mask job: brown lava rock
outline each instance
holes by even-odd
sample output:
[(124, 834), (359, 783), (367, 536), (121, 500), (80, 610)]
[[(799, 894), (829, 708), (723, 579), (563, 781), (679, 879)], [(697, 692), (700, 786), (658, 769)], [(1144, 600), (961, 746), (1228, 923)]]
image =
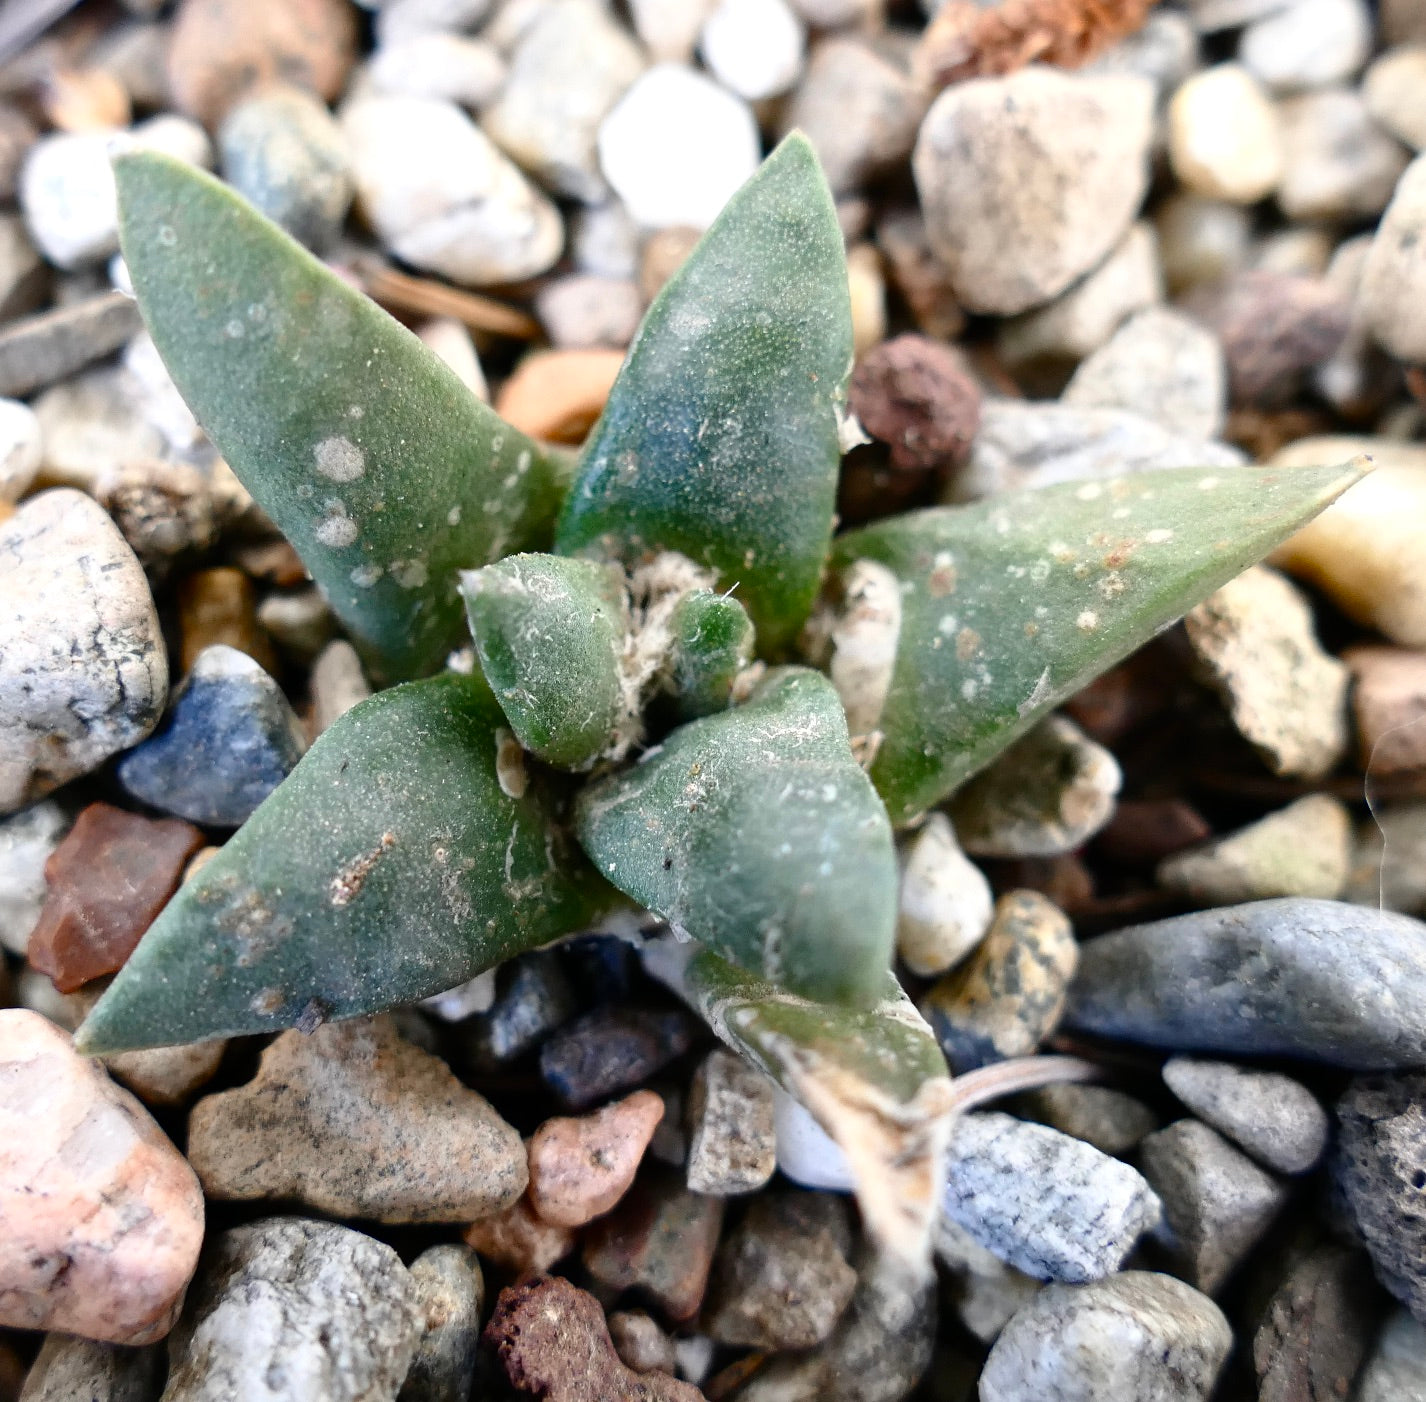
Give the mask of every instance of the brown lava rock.
[(697, 1388), (658, 1371), (637, 1373), (618, 1359), (599, 1302), (561, 1277), (541, 1276), (502, 1290), (484, 1334), (485, 1343), (495, 1350), (513, 1388), (556, 1402), (703, 1402), (703, 1395)]
[(199, 829), (179, 819), (154, 820), (98, 802), (83, 809), (70, 832), (46, 861), (45, 872), (50, 891), (29, 943), (28, 956), (32, 966), (49, 975), (60, 992), (74, 992), (87, 982), (119, 970), (178, 886), (187, 861), (205, 842)]
[(850, 382), (849, 406), (867, 432), (889, 446), (892, 466), (907, 472), (926, 472), (965, 461), (980, 423), (981, 391), (959, 355), (951, 348), (921, 335), (904, 334), (872, 348), (857, 365)]

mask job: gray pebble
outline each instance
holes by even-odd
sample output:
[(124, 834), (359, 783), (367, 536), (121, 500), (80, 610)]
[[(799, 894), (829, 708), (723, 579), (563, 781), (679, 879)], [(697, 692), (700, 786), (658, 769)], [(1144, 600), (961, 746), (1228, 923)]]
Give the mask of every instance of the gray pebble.
[(1183, 1402), (1206, 1402), (1234, 1340), (1227, 1320), (1212, 1300), (1185, 1284), (1165, 1275), (1131, 1271), (1083, 1286), (1050, 1285), (1040, 1292), (1007, 1324), (988, 1357), (979, 1384), (979, 1402)]
[(397, 1402), (468, 1402), (474, 1377), (485, 1291), (483, 1275), (475, 1250), (465, 1246), (439, 1245), (426, 1250), (412, 1262), (409, 1271), (416, 1288), (416, 1304), (425, 1328)]
[(157, 1395), (161, 1356), (159, 1348), (128, 1348), (58, 1333), (48, 1334), (25, 1380), (18, 1402), (152, 1402)]
[(1057, 1131), (996, 1112), (966, 1114), (953, 1127), (942, 1211), (996, 1256), (1035, 1278), (1080, 1283), (1116, 1272), (1139, 1238), (1160, 1220), (1160, 1201), (1137, 1170)]
[(1326, 1112), (1311, 1093), (1298, 1082), (1280, 1073), (1252, 1070), (1229, 1063), (1174, 1056), (1161, 1068), (1164, 1081), (1177, 1098), (1195, 1115), (1237, 1143), (1248, 1154), (1270, 1168), (1285, 1174), (1303, 1174), (1317, 1165), (1326, 1149), (1330, 1127)]
[(577, 273), (548, 281), (535, 297), (535, 309), (552, 344), (560, 348), (583, 348), (596, 346), (627, 347), (643, 314), (643, 301), (636, 282), (631, 279)]
[(46, 896), (45, 864), (70, 827), (70, 817), (57, 801), (50, 800), (37, 803), (0, 822), (0, 946), (23, 957)]
[(332, 637), (338, 624), (322, 592), (314, 586), (290, 591), (275, 592), (263, 599), (257, 610), (258, 623), (284, 653), (300, 663), (310, 665)]
[(642, 234), (620, 201), (612, 199), (601, 205), (581, 207), (572, 214), (570, 226), (570, 253), (576, 268), (582, 273), (624, 281), (635, 281), (639, 272)]
[(1292, 1056), (1362, 1070), (1408, 1067), (1426, 1062), (1426, 925), (1405, 916), (1326, 900), (1282, 899), (1203, 911), (1126, 929), (1083, 944), (1078, 975), (1071, 985), (1066, 1022), (1078, 1030), (1178, 1050), (1228, 1054)]
[(1111, 1156), (1126, 1153), (1160, 1125), (1158, 1116), (1140, 1100), (1122, 1091), (1103, 1086), (1067, 1083), (1047, 1086), (1019, 1097), (1015, 1108), (1030, 1118), (1086, 1143)]
[(227, 1231), (209, 1245), (180, 1323), (170, 1338), (170, 1372), (163, 1402), (230, 1402), (236, 1398), (263, 1398), (265, 1402), (392, 1402), (408, 1372), (424, 1327), (415, 1283), (393, 1249), (357, 1232), (330, 1223), (298, 1218), (268, 1218)]
[(1394, 357), (1408, 364), (1426, 362), (1426, 322), (1416, 313), (1426, 296), (1426, 155), (1418, 156), (1402, 175), (1377, 230), (1363, 276), (1360, 302), (1376, 338)]
[(1095, 73), (1126, 73), (1149, 79), (1155, 86), (1159, 102), (1163, 103), (1175, 88), (1199, 66), (1200, 48), (1197, 33), (1188, 17), (1179, 11), (1156, 9), (1149, 13), (1142, 27), (1102, 53), (1087, 66), (1087, 71)]
[(508, 962), (501, 971), (503, 985), (489, 1011), (475, 1015), (464, 1027), (467, 1034), (466, 1054), (473, 1066), (487, 1068), (507, 1062), (529, 1051), (574, 1015), (578, 1006), (557, 952), (549, 951), (526, 954)]
[(378, 48), (370, 58), (363, 73), (374, 92), (450, 101), (472, 109), (486, 106), (498, 93), (506, 78), (506, 65), (498, 52), (489, 43), (444, 31), (432, 31), (409, 36)]
[(954, 1279), (952, 1306), (963, 1325), (984, 1344), (991, 1344), (1012, 1316), (1044, 1286), (1041, 1282), (1008, 1265), (982, 1246), (963, 1228), (942, 1214), (933, 1225), (934, 1250), (938, 1261)]
[(7, 321), (36, 309), (45, 301), (50, 281), (49, 270), (31, 241), (20, 216), (0, 213), (0, 318)]
[(1398, 1311), (1389, 1319), (1378, 1337), (1375, 1348), (1360, 1377), (1355, 1402), (1426, 1402), (1426, 1329), (1405, 1311)]
[(1214, 1295), (1271, 1224), (1287, 1200), (1288, 1188), (1255, 1164), (1210, 1127), (1195, 1119), (1183, 1119), (1147, 1137), (1139, 1147), (1139, 1161), (1144, 1174), (1163, 1203), (1164, 1221), (1160, 1234), (1178, 1269), (1191, 1284)]
[(696, 1071), (689, 1094), (688, 1113), (690, 1132), (686, 1182), (691, 1191), (710, 1196), (728, 1196), (757, 1191), (771, 1178), (776, 1168), (773, 1082), (740, 1057), (721, 1049), (714, 1049)]
[(312, 732), (314, 738), (354, 706), (371, 695), (371, 688), (366, 679), (360, 658), (353, 646), (344, 639), (338, 639), (327, 644), (312, 665), (310, 685), (313, 706), (312, 717)]
[(103, 763), (110, 755), (145, 738), (162, 714), (168, 683), (167, 658), (155, 608), (142, 567), (106, 513), (91, 498), (70, 489), (56, 489), (27, 499), (0, 529), (0, 597), (8, 601), (0, 620), (0, 814), (10, 812)]
[(1355, 89), (1330, 88), (1283, 100), (1279, 105), (1284, 155), (1284, 171), (1275, 196), (1285, 215), (1292, 220), (1342, 223), (1377, 217), (1386, 207), (1408, 162), (1408, 152), (1375, 122), (1361, 93)]
[(1334, 1184), (1349, 1208), (1381, 1282), (1422, 1322), (1426, 1322), (1426, 1169), (1426, 1071), (1398, 1075), (1356, 1079), (1337, 1103), (1338, 1141), (1331, 1165)]
[(167, 457), (168, 443), (161, 429), (149, 421), (143, 408), (138, 380), (122, 366), (104, 366), (53, 386), (34, 399), (33, 407), (41, 426), (46, 479), (95, 492), (103, 481), (113, 475), (116, 463), (136, 462)]
[(135, 301), (120, 291), (109, 291), (5, 325), (0, 331), (0, 395), (16, 397), (29, 395), (67, 377), (119, 349), (143, 324)]
[(1294, 92), (1349, 81), (1365, 64), (1373, 48), (1373, 17), (1364, 0), (1295, 0), (1276, 13), (1256, 20), (1239, 36), (1239, 61), (1273, 92)]
[(636, 1372), (658, 1371), (673, 1374), (678, 1364), (674, 1341), (650, 1315), (642, 1311), (622, 1310), (610, 1313), (607, 1320), (610, 1336), (621, 1361)]
[(1253, 218), (1244, 206), (1199, 195), (1187, 189), (1178, 189), (1158, 204), (1155, 215), (1164, 278), (1173, 294), (1223, 282), (1247, 265), (1253, 241)]
[(1345, 898), (1356, 903), (1417, 916), (1426, 915), (1426, 801), (1415, 801), (1380, 810), (1373, 820), (1369, 819), (1360, 830), (1352, 877)]
[(491, 0), (382, 0), (375, 7), (378, 11), (375, 28), (378, 44), (383, 45), (397, 42), (413, 36), (433, 32), (462, 32), (473, 28), (483, 19), (490, 8)]

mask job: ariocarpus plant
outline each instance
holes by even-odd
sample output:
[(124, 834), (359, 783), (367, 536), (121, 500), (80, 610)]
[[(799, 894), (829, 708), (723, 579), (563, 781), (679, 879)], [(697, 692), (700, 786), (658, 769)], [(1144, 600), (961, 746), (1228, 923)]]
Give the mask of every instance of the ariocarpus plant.
[[(91, 1054), (315, 1024), (421, 1000), (636, 902), (689, 942), (665, 974), (722, 1038), (799, 1100), (846, 1152), (872, 1234), (901, 1259), (925, 1265), (947, 1127), (959, 1101), (938, 1046), (891, 971), (898, 888), (893, 830), (912, 824), (1066, 697), (1270, 549), (1354, 480), (1354, 469), (1165, 471), (914, 512), (834, 537), (834, 502), (853, 346), (843, 244), (829, 192), (808, 142), (793, 135), (765, 161), (648, 310), (602, 416), (575, 464), (502, 422), (414, 337), (212, 178), (156, 153), (124, 154), (116, 164), (123, 250), (143, 314), (176, 384), (227, 461), (294, 546), (379, 679), (392, 684), (332, 724), (275, 793), (166, 908), (78, 1034)], [(469, 631), (475, 664), (446, 665)]]

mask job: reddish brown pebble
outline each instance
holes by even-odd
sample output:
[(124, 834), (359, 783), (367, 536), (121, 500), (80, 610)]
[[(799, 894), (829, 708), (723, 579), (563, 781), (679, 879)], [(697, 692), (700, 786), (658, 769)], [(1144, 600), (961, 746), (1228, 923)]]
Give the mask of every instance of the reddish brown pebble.
[(581, 441), (601, 413), (624, 358), (624, 351), (602, 348), (535, 351), (525, 357), (497, 393), (494, 407), (499, 415), (518, 430), (540, 439), (575, 444)]
[(873, 348), (858, 364), (851, 379), (848, 403), (866, 432), (888, 445), (893, 466), (909, 472), (923, 472), (964, 461), (979, 427), (982, 393), (959, 355), (950, 348), (921, 335), (904, 334)]
[(183, 0), (173, 23), (168, 70), (172, 99), (181, 110), (214, 127), (242, 95), (276, 79), (310, 90), (330, 102), (342, 91), (355, 57), (357, 33), (356, 12), (345, 0)]
[(663, 1100), (653, 1091), (642, 1090), (584, 1117), (553, 1117), (538, 1128), (528, 1146), (530, 1178), (529, 1197), (532, 1208), (544, 1221), (566, 1227), (579, 1227), (612, 1209), (631, 1185), (645, 1151), (664, 1112)]
[(83, 810), (69, 833), (46, 861), (45, 872), (49, 888), (41, 915), (29, 942), (28, 959), (35, 968), (49, 975), (60, 992), (72, 992), (91, 980), (119, 970), (176, 889), (188, 859), (205, 844), (198, 828), (177, 819), (153, 820), (97, 802)]
[(1120, 799), (1114, 816), (1094, 841), (1096, 854), (1118, 865), (1133, 867), (1152, 867), (1165, 858), (1204, 841), (1213, 834), (1211, 827), (1192, 805), (1181, 799)]
[(574, 1249), (576, 1238), (571, 1230), (545, 1221), (536, 1215), (529, 1203), (528, 1196), (524, 1196), (512, 1207), (503, 1212), (480, 1220), (469, 1226), (464, 1234), (464, 1241), (487, 1260), (519, 1274), (546, 1271)]
[(190, 670), (200, 653), (213, 644), (224, 644), (245, 653), (272, 675), (277, 671), (277, 660), (269, 638), (258, 622), (256, 592), (252, 580), (239, 569), (224, 567), (198, 571), (186, 577), (179, 586), (178, 598), (181, 638), (181, 666), (185, 673)]
[(920, 330), (929, 336), (945, 340), (955, 339), (965, 329), (966, 318), (956, 299), (949, 276), (944, 266), (931, 250), (922, 214), (914, 207), (893, 211), (882, 220), (876, 229), (876, 239), (890, 282), (905, 302)]
[(688, 1192), (676, 1176), (661, 1172), (651, 1174), (628, 1194), (613, 1213), (594, 1224), (585, 1236), (582, 1261), (595, 1279), (614, 1290), (638, 1288), (647, 1294), (673, 1322), (691, 1319), (702, 1303), (722, 1221), (724, 1201)]
[(1362, 767), (1375, 775), (1396, 775), (1426, 769), (1426, 652), (1380, 646), (1361, 646), (1342, 654), (1354, 677), (1352, 701), (1358, 734)]
[(560, 1277), (543, 1276), (502, 1290), (483, 1338), (495, 1351), (514, 1389), (556, 1402), (704, 1402), (702, 1392), (662, 1372), (637, 1373), (625, 1366), (616, 1354), (600, 1305), (592, 1296)]

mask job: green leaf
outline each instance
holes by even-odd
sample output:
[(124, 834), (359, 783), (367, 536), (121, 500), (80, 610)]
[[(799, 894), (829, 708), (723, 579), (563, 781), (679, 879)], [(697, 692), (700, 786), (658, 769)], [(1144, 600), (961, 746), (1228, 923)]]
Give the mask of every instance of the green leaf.
[(501, 743), (503, 717), (481, 678), (449, 674), (383, 692), (350, 710), (324, 733), (291, 774), (229, 842), (169, 903), (83, 1025), (77, 1043), (92, 1054), (300, 1026), (377, 1011), (444, 991), (509, 957), (580, 927), (610, 894), (561, 832), (561, 792), (520, 767), (518, 749)]
[(460, 635), (462, 623), (455, 571), (547, 543), (566, 475), (559, 462), (480, 403), (420, 341), (217, 180), (172, 158), (145, 151), (116, 159), (122, 249), (146, 323), (178, 389), (237, 475), (294, 546), (339, 616), (379, 671), (396, 678), (430, 672)]
[(898, 875), (890, 827), (872, 786), (851, 755), (841, 703), (827, 679), (805, 668), (772, 671), (743, 706), (681, 726), (636, 765), (588, 786), (576, 803), (576, 833), (603, 876), (633, 899), (741, 966), (812, 998), (864, 1004), (881, 997), (894, 943)]
[[(867, 589), (867, 567), (849, 593), (877, 598), (878, 616), (895, 642), (894, 661), (879, 693), (864, 677), (853, 711), (857, 730), (881, 737), (869, 773), (898, 826), (939, 802), (1054, 707), (1262, 556), (1361, 477), (1364, 465), (1329, 468), (1169, 470), (1011, 494), (968, 506), (908, 513), (842, 536), (835, 542), (833, 568), (846, 583), (861, 560), (890, 571), (891, 587)], [(862, 639), (861, 657), (884, 655)]]
[(481, 668), (522, 746), (549, 764), (570, 768), (585, 767), (606, 750), (629, 709), (620, 665), (629, 626), (623, 573), (614, 565), (525, 553), (461, 575), (461, 588)]
[(669, 623), (672, 637), (667, 683), (680, 719), (691, 720), (726, 709), (731, 704), (732, 690), (737, 677), (752, 661), (755, 631), (745, 609), (734, 597), (697, 589), (681, 598)]
[(843, 1150), (854, 1178), (859, 1205), (869, 1233), (883, 1249), (923, 1269), (929, 1261), (931, 1234), (943, 1187), (946, 1150), (955, 1103), (951, 1079), (933, 1034), (890, 973), (883, 973), (878, 1004), (862, 1011), (801, 999), (745, 973), (707, 951), (696, 954), (682, 974), (682, 989), (723, 1041), (758, 1066), (810, 1112), (819, 1125)]
[(843, 241), (829, 190), (809, 142), (796, 133), (783, 142), (735, 196), (650, 308), (585, 450), (559, 525), (556, 548), (561, 554), (594, 553), (633, 564), (648, 553), (674, 550), (716, 571), (722, 589), (737, 585), (763, 646), (776, 654), (792, 642), (814, 601), (832, 527), (843, 405), (853, 352)]

